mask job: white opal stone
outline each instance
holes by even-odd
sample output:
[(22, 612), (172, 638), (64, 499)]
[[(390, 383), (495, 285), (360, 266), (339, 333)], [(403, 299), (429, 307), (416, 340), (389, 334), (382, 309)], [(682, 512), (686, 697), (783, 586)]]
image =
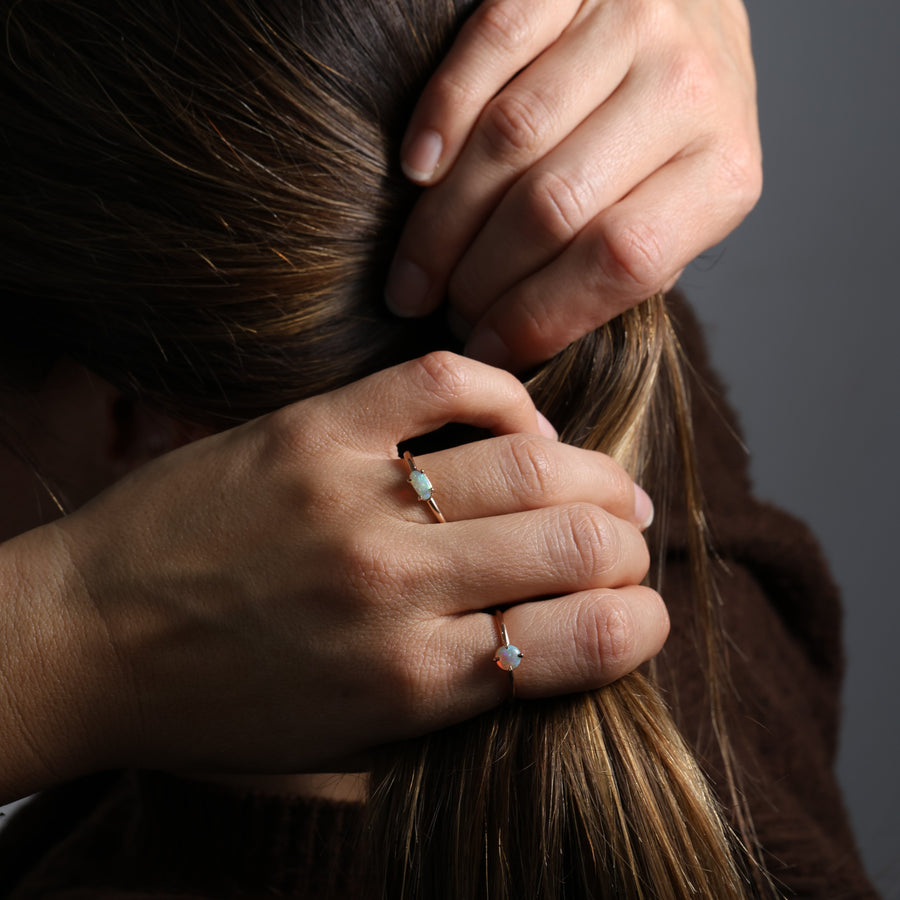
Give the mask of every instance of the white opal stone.
[(506, 671), (511, 671), (519, 666), (522, 658), (522, 654), (518, 647), (511, 645), (506, 645), (498, 648), (495, 659), (498, 666)]
[(426, 474), (420, 470), (415, 470), (410, 473), (409, 481), (420, 500), (426, 501), (432, 498), (433, 492), (433, 486)]

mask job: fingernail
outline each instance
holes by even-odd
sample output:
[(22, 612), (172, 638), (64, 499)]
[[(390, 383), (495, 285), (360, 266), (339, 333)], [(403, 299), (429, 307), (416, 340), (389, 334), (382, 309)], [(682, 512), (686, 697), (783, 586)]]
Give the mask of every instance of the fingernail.
[(426, 301), (430, 284), (427, 274), (417, 265), (406, 259), (395, 259), (390, 269), (385, 290), (385, 301), (389, 309), (396, 315), (404, 317), (413, 316), (422, 311)]
[(443, 141), (440, 134), (432, 130), (425, 130), (415, 137), (405, 154), (401, 164), (404, 172), (410, 179), (416, 182), (427, 182), (433, 177), (438, 166), (443, 149)]
[(635, 484), (635, 517), (642, 530), (649, 528), (654, 519), (654, 507), (651, 499), (647, 493), (639, 486)]
[(547, 418), (539, 411), (537, 411), (538, 424), (541, 432), (543, 435), (554, 440), (558, 440), (558, 433)]
[(484, 328), (476, 333), (467, 343), (465, 349), (465, 354), (471, 358), (504, 369), (511, 359), (511, 355), (506, 345), (492, 329)]

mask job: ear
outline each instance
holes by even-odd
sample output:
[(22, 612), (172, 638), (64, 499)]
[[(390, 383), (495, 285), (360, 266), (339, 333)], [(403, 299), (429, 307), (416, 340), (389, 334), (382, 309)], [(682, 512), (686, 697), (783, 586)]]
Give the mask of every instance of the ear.
[(115, 481), (152, 459), (207, 434), (211, 430), (185, 424), (130, 397), (74, 360), (65, 357), (55, 363), (41, 389), (28, 399), (38, 428), (30, 430), (29, 446), (33, 448), (38, 465), (60, 484), (70, 501), (78, 506)]
[(180, 421), (112, 388), (107, 408), (109, 443), (107, 452), (112, 468), (118, 472), (119, 477), (155, 458), (210, 433), (210, 429)]

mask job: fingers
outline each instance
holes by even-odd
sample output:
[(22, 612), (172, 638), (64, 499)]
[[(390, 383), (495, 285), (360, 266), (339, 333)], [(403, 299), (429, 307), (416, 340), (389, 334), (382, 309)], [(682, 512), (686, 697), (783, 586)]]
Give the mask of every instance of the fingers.
[(557, 39), (580, 5), (576, 0), (487, 0), (469, 18), (447, 56), (428, 83), (413, 113), (401, 151), (404, 170), (410, 178), (421, 183), (430, 183), (451, 167), (476, 120), (490, 99), (519, 71)]
[(317, 429), (321, 440), (330, 438), (345, 447), (367, 452), (392, 450), (398, 443), (453, 422), (484, 428), (500, 434), (518, 431), (555, 437), (555, 430), (537, 410), (521, 382), (510, 374), (449, 352), (440, 351), (383, 371), (331, 393), (306, 401), (300, 409), (302, 429)]
[[(479, 320), (495, 299), (552, 261), (600, 211), (608, 210), (681, 151), (687, 122), (684, 111), (674, 106), (648, 116), (645, 99), (651, 88), (643, 78), (630, 77), (603, 106), (513, 185), (457, 264), (449, 283), (449, 296), (456, 312), (472, 325)], [(501, 257), (497, 252), (500, 246), (505, 248)]]
[(650, 499), (621, 467), (605, 455), (543, 438), (522, 434), (515, 434), (453, 448), (438, 453), (417, 456), (417, 465), (428, 473), (441, 509), (449, 521), (491, 517), (551, 506), (585, 502), (607, 510), (610, 514), (642, 528), (647, 527), (652, 519), (653, 509)]
[(568, 32), (489, 102), (485, 96), (483, 112), (451, 172), (420, 199), (405, 227), (386, 287), (387, 302), (400, 314), (421, 314), (435, 308), (443, 297), (450, 273), (506, 191), (523, 172), (548, 153), (610, 96), (628, 72), (631, 49), (616, 26), (616, 14), (605, 15), (607, 6), (592, 14), (612, 20), (588, 43), (579, 32)]
[(523, 368), (549, 357), (583, 334), (672, 283), (676, 273), (701, 252), (726, 236), (739, 222), (758, 194), (760, 185), (754, 161), (736, 151), (724, 149), (675, 158), (585, 227), (559, 256), (542, 269), (510, 289), (494, 303), (469, 336), (466, 353), (498, 367)]
[[(502, 613), (509, 641), (524, 654), (514, 673), (516, 697), (526, 699), (593, 690), (617, 680), (659, 653), (669, 632), (669, 617), (661, 597), (650, 588), (634, 586), (615, 590), (587, 591), (552, 600), (521, 604)], [(497, 705), (510, 694), (509, 676), (492, 662), (501, 643), (496, 616), (475, 613), (436, 625), (428, 640), (431, 651), (429, 694), (440, 693), (439, 701), (458, 708), (462, 716)]]
[[(420, 198), (401, 240), (386, 288), (388, 303), (398, 314), (415, 315), (433, 310), (448, 294), (456, 315), (476, 328), (466, 353), (495, 364), (518, 369), (548, 358), (567, 343), (673, 281), (690, 260), (727, 234), (749, 212), (759, 195), (761, 176), (754, 75), (746, 15), (738, 0), (636, 3), (631, 0), (607, 0), (549, 9), (546, 1), (529, 4), (530, 23), (518, 19), (520, 0), (499, 0), (484, 5), (486, 21), (519, 23), (482, 30), (475, 24), (445, 69), (421, 107), (440, 109), (450, 122), (473, 122), (479, 101), (485, 105), (449, 173), (446, 166), (453, 153), (441, 157), (443, 180)], [(519, 34), (490, 60), (488, 32)], [(519, 73), (495, 95), (486, 94), (485, 83), (499, 75)], [(453, 85), (461, 86), (463, 114), (450, 112)], [(484, 79), (462, 65), (486, 66)]]

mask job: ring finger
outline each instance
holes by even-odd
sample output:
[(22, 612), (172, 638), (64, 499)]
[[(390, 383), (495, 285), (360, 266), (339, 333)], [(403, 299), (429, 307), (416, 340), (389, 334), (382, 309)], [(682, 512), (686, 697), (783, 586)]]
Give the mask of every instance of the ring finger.
[(417, 602), (431, 614), (451, 615), (527, 601), (536, 597), (557, 596), (598, 588), (617, 588), (641, 583), (649, 568), (648, 546), (636, 527), (591, 504), (577, 503), (503, 516), (462, 521), (426, 529), (408, 525), (400, 539), (417, 560), (416, 571), (405, 597), (397, 598), (407, 605)]

